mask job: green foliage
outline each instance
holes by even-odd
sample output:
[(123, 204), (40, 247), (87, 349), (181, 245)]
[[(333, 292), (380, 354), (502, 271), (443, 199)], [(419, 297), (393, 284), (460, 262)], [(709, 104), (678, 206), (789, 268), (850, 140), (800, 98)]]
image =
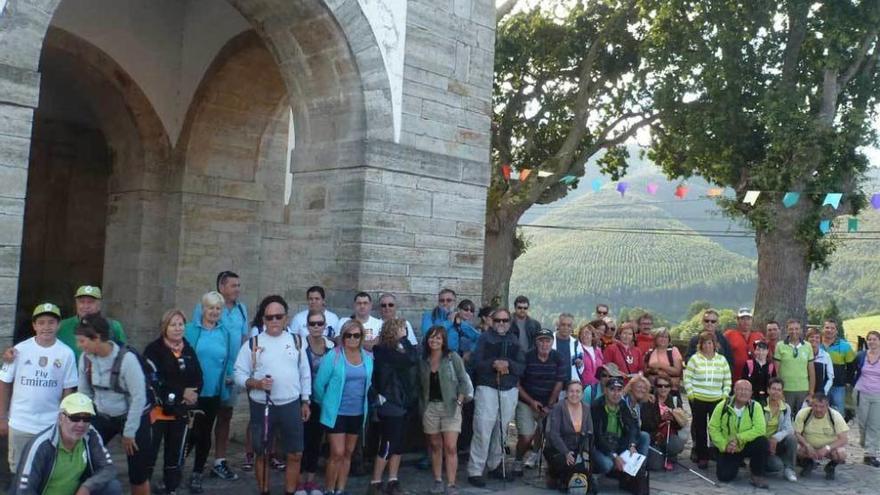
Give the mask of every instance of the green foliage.
[[(689, 319), (672, 328), (670, 335), (675, 342), (687, 342), (692, 337), (700, 333), (703, 329), (702, 318), (702, 312), (694, 315)], [(736, 326), (736, 318), (734, 310), (730, 309), (721, 309), (719, 312), (719, 328), (724, 329)]]
[(652, 315), (653, 319), (653, 328), (657, 328), (662, 327), (671, 328), (670, 322), (660, 314), (653, 310), (646, 309), (641, 307), (636, 307), (630, 308), (622, 307), (617, 311), (615, 311), (615, 316), (618, 322), (630, 321), (636, 323), (639, 318), (646, 313)]
[(687, 318), (689, 319), (696, 315), (701, 314), (703, 311), (712, 307), (711, 303), (703, 299), (692, 302), (689, 307), (687, 314)]
[[(857, 212), (865, 198), (857, 191), (868, 162), (858, 148), (876, 141), (870, 120), (876, 117), (880, 78), (877, 68), (877, 27), (880, 22), (880, 3), (873, 1), (850, 1), (758, 0), (743, 2), (680, 0), (641, 0), (642, 15), (649, 20), (646, 60), (657, 81), (653, 93), (655, 107), (661, 115), (659, 124), (653, 127), (653, 158), (670, 177), (701, 176), (714, 183), (735, 188), (740, 199), (747, 190), (777, 191), (750, 208), (737, 201), (724, 202), (729, 214), (744, 215), (759, 233), (794, 224), (793, 235), (808, 248), (807, 262), (817, 267), (825, 266), (834, 247), (832, 238), (819, 236), (818, 220), (839, 213), (821, 205), (824, 191), (846, 191), (842, 211)], [(778, 203), (782, 193), (791, 190), (806, 191), (797, 207), (783, 211)]]

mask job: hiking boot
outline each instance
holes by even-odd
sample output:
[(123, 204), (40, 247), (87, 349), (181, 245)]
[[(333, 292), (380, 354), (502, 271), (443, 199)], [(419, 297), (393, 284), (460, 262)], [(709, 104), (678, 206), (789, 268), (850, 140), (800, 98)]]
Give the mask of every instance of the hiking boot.
[(366, 495), (382, 495), (383, 491), (383, 486), (382, 482), (375, 483), (371, 482), (367, 490)]
[(193, 472), (190, 480), (189, 487), (189, 492), (196, 494), (203, 493), (202, 480), (202, 473)]
[(432, 495), (440, 495), (444, 494), (445, 488), (444, 484), (442, 480), (435, 480), (429, 492)]
[(241, 466), (242, 471), (249, 472), (253, 471), (254, 467), (254, 453), (245, 453), (245, 459)]
[(401, 488), (399, 480), (395, 479), (396, 480), (390, 480), (387, 484), (384, 492), (388, 495), (403, 495), (403, 491)]
[(459, 495), (459, 491), (456, 485), (449, 485), (446, 489), (446, 495)]
[(801, 478), (809, 477), (815, 467), (815, 462), (811, 459), (806, 459), (803, 463), (803, 467), (800, 474)]
[(270, 458), (270, 464), (271, 468), (277, 471), (285, 471), (286, 467), (286, 462), (279, 459), (273, 455)]
[(701, 459), (698, 461), (698, 465), (699, 469), (704, 470), (708, 469), (709, 463), (710, 462), (706, 459)]
[(792, 482), (796, 482), (797, 478), (793, 469), (789, 467), (785, 467), (783, 473), (784, 477), (787, 481)]
[(469, 476), (468, 481), (472, 486), (480, 488), (484, 488), (486, 485), (486, 483), (482, 476)]
[(762, 477), (758, 476), (752, 476), (750, 480), (750, 484), (755, 487), (761, 489), (768, 489), (769, 487), (766, 481)]
[(865, 456), (863, 460), (864, 464), (874, 467), (880, 467), (880, 460), (876, 457), (869, 456)]
[(238, 480), (238, 475), (233, 472), (228, 466), (227, 462), (224, 460), (219, 463), (215, 463), (211, 471), (211, 476), (216, 477), (222, 479), (226, 481), (233, 481)]
[(827, 463), (824, 469), (825, 473), (825, 480), (834, 480), (836, 475), (835, 471), (837, 463), (832, 461)]
[(524, 467), (530, 469), (534, 468), (538, 461), (538, 457), (539, 457), (537, 453), (533, 451), (528, 451), (525, 456), (523, 462)]
[(517, 477), (522, 477), (524, 474), (523, 468), (524, 464), (522, 460), (515, 460), (512, 464), (512, 476)]
[(502, 468), (502, 465), (499, 466), (493, 470), (489, 472), (489, 476), (492, 478), (501, 480), (506, 481), (511, 481), (515, 478), (512, 473)]

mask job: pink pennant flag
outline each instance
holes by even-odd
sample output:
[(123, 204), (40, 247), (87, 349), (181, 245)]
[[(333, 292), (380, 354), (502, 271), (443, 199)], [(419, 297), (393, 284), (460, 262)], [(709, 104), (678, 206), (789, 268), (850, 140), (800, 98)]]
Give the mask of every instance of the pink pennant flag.
[(659, 186), (655, 183), (648, 183), (646, 189), (647, 189), (647, 193), (651, 195), (656, 195)]

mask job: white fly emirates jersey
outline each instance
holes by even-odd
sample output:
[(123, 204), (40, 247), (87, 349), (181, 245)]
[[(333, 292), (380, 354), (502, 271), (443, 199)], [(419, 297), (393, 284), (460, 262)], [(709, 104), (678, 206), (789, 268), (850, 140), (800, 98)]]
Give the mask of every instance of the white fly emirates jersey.
[(68, 346), (57, 340), (51, 347), (43, 347), (36, 343), (35, 338), (31, 338), (16, 345), (17, 354), (14, 363), (4, 363), (0, 369), (0, 378), (3, 382), (13, 384), (13, 390), (9, 418), (9, 427), (27, 433), (35, 434), (56, 423), (63, 390), (76, 387), (78, 383), (77, 368), (73, 352)]

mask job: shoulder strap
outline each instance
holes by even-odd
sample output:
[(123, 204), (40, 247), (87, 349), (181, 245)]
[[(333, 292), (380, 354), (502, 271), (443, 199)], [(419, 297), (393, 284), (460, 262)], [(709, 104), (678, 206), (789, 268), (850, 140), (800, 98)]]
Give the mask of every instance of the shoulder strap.
[(241, 303), (237, 302), (234, 304), (241, 314), (243, 319), (245, 322), (246, 325), (247, 323), (247, 318), (245, 312)]
[(110, 388), (117, 393), (128, 394), (129, 392), (120, 388), (119, 383), (119, 377), (122, 364), (124, 357), (130, 350), (129, 345), (118, 345), (119, 349), (116, 358), (115, 358), (111, 367)]
[(671, 347), (667, 347), (667, 351), (666, 349), (668, 363), (669, 367), (674, 365), (673, 355), (673, 351)]
[(84, 367), (84, 373), (85, 373), (88, 385), (93, 388), (92, 375), (92, 361), (88, 358), (86, 353), (83, 353)]
[[(754, 361), (750, 359), (746, 361), (749, 376), (753, 375), (754, 369)], [(768, 370), (769, 372), (769, 367)]]

